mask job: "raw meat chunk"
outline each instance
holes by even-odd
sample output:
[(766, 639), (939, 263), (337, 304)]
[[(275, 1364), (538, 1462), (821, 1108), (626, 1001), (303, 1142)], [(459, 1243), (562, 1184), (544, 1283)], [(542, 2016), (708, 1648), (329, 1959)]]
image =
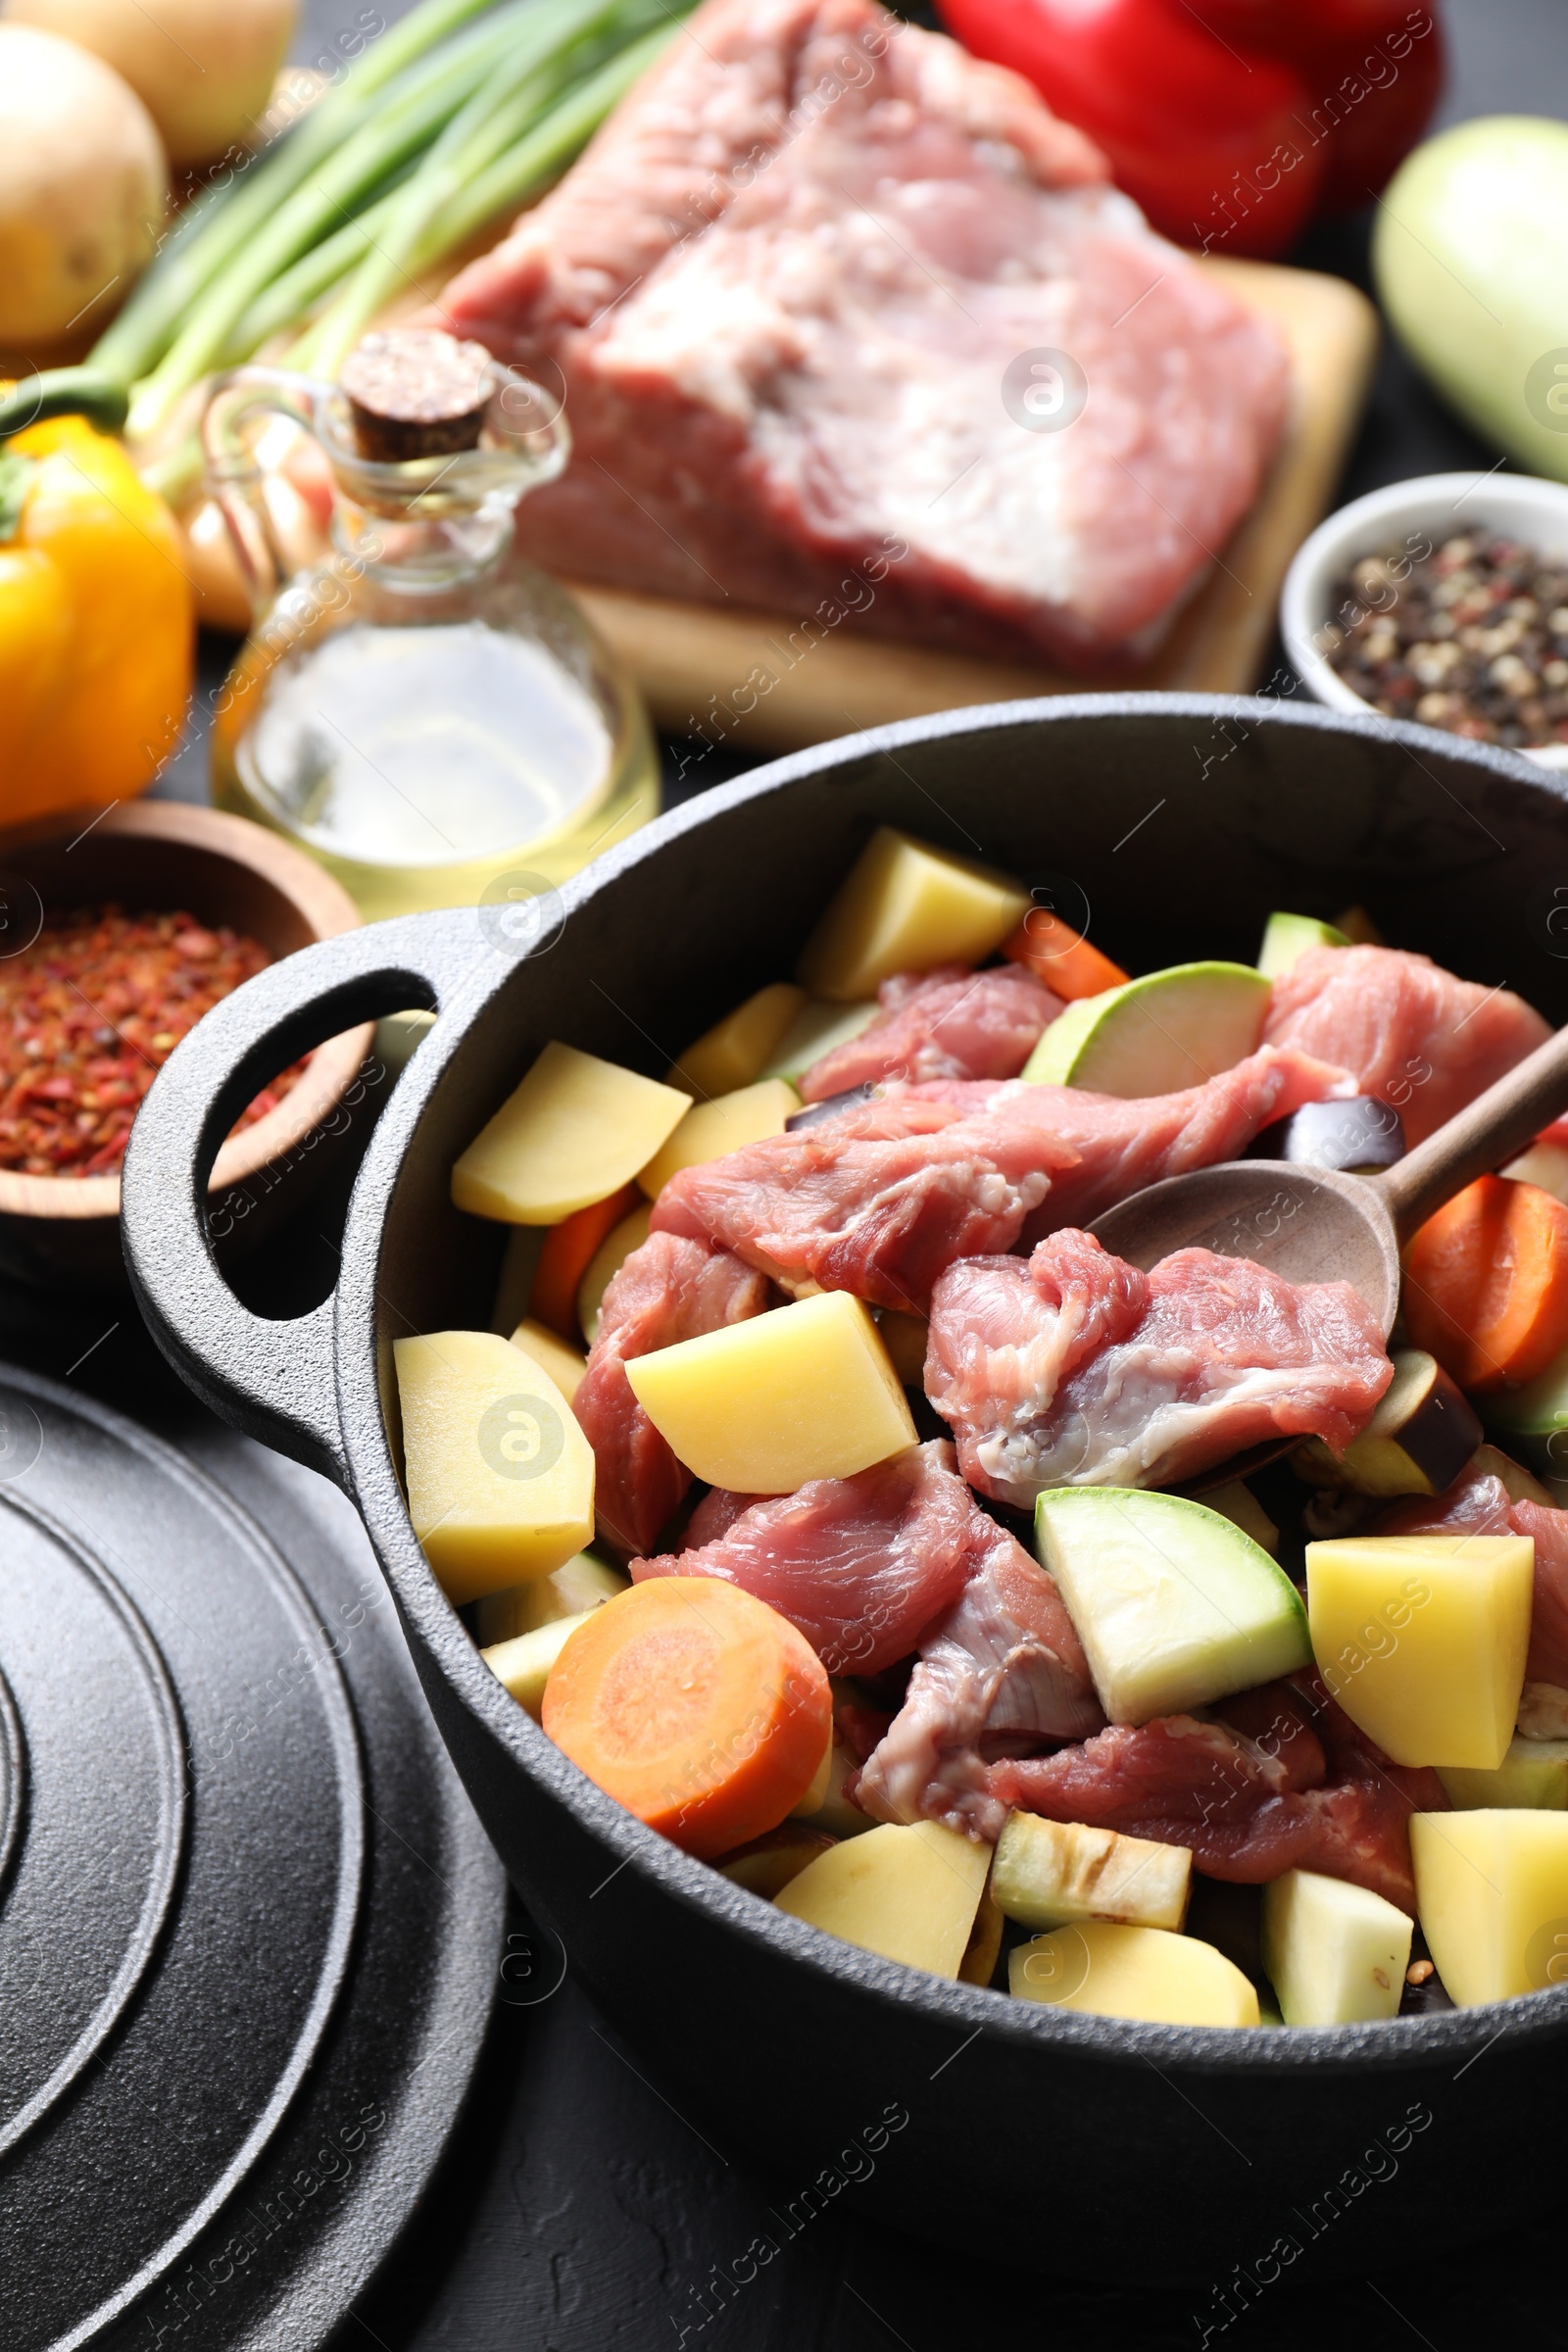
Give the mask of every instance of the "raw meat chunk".
[(1568, 1738), (1568, 1512), (1527, 1500), (1512, 1501), (1499, 1477), (1471, 1467), (1441, 1496), (1413, 1498), (1391, 1506), (1374, 1520), (1372, 1531), (1379, 1535), (1437, 1533), (1524, 1536), (1534, 1540), (1535, 1557), (1531, 1638), (1518, 1728), (1527, 1738)]
[(1395, 1766), (1353, 1726), (1310, 1671), (1226, 1704), (1235, 1723), (1177, 1714), (1140, 1727), (1115, 1727), (1051, 1756), (999, 1762), (989, 1772), (990, 1791), (1003, 1805), (1189, 1847), (1200, 1872), (1235, 1883), (1262, 1884), (1293, 1868), (1306, 1868), (1367, 1886), (1415, 1916), (1408, 1836), (1409, 1813), (1449, 1809), (1437, 1773)]
[(1353, 1089), (1346, 1074), (1298, 1054), (1264, 1051), (1197, 1089), (1134, 1102), (1057, 1087), (954, 1081), (893, 1089), (885, 1099), (675, 1175), (660, 1197), (653, 1228), (709, 1239), (794, 1289), (806, 1282), (850, 1290), (873, 1303), (923, 1313), (933, 1281), (953, 1261), (999, 1251), (1099, 1211), (1163, 1176), (1239, 1155), (1259, 1128), (1304, 1102)]
[(627, 1258), (605, 1292), (598, 1337), (574, 1401), (574, 1413), (596, 1455), (596, 1514), (600, 1532), (624, 1554), (645, 1551), (691, 1486), (691, 1474), (679, 1463), (633, 1395), (624, 1367), (627, 1360), (762, 1312), (772, 1298), (765, 1279), (726, 1251), (665, 1234), (653, 1236)]
[(1026, 1121), (1077, 1154), (1075, 1165), (1054, 1178), (1049, 1200), (1028, 1219), (1023, 1238), (1030, 1244), (1066, 1225), (1088, 1225), (1105, 1209), (1155, 1181), (1239, 1157), (1260, 1129), (1308, 1102), (1348, 1096), (1354, 1086), (1341, 1068), (1299, 1053), (1265, 1048), (1198, 1087), (1162, 1097), (1119, 1099), (1067, 1087), (1016, 1087), (994, 1099), (991, 1107), (1000, 1117)]
[(903, 1706), (857, 1779), (855, 1800), (876, 1818), (904, 1824), (927, 1817), (990, 1842), (999, 1837), (1007, 1811), (988, 1786), (989, 1761), (1012, 1747), (1023, 1753), (1048, 1740), (1082, 1740), (1103, 1724), (1081, 1642), (1054, 1580), (1004, 1528), (975, 1513), (983, 1547), (973, 1573), (953, 1608), (923, 1635)]
[(1355, 1075), (1358, 1093), (1381, 1097), (1398, 1108), (1411, 1148), (1425, 1139), (1551, 1035), (1545, 1020), (1515, 994), (1456, 979), (1423, 956), (1375, 946), (1309, 950), (1275, 983), (1264, 1028), (1264, 1043), (1291, 1048), (1338, 1063)]
[(932, 1441), (845, 1480), (811, 1480), (792, 1495), (770, 1498), (725, 1496), (715, 1510), (710, 1495), (699, 1508), (687, 1533), (697, 1541), (679, 1554), (632, 1562), (633, 1581), (673, 1574), (715, 1577), (736, 1584), (792, 1620), (833, 1674), (874, 1674), (910, 1653), (922, 1629), (952, 1604), (972, 1570), (976, 1521), (984, 1519), (956, 1470), (951, 1446)]
[(945, 966), (924, 975), (902, 974), (883, 983), (878, 993), (881, 1009), (865, 1031), (822, 1056), (805, 1073), (799, 1088), (805, 1102), (819, 1102), (861, 1085), (882, 1082), (1006, 1080), (1021, 1071), (1041, 1034), (1062, 1009), (1062, 1004), (1022, 966), (1012, 964), (977, 972), (964, 965)]
[(1027, 1261), (1005, 1255), (967, 1259), (949, 1268), (933, 1289), (925, 1386), (931, 1403), (955, 1428), (964, 1476), (996, 1499), (1026, 1509), (1043, 1489), (1064, 1483), (1145, 1487), (1174, 1484), (1272, 1437), (1315, 1434), (1339, 1453), (1364, 1426), (1393, 1375), (1380, 1331), (1358, 1296), (1346, 1284), (1295, 1285), (1252, 1263), (1195, 1249), (1178, 1251), (1147, 1274), (1113, 1257), (1089, 1234), (1068, 1230), (1042, 1242)]
[(956, 1471), (952, 1446), (937, 1441), (845, 1480), (809, 1482), (792, 1496), (756, 1499), (714, 1492), (693, 1513), (685, 1551), (631, 1563), (634, 1581), (670, 1574), (717, 1577), (737, 1584), (791, 1619), (833, 1673), (873, 1677), (919, 1648), (903, 1706), (892, 1722), (867, 1718), (866, 1762), (854, 1795), (875, 1818), (903, 1822), (934, 1817), (978, 1838), (996, 1838), (1004, 1814), (985, 1786), (988, 1762), (1001, 1752), (1087, 1735), (1103, 1723), (1081, 1643), (1053, 1579), (978, 1504)]
[(651, 1220), (655, 1231), (687, 1235), (733, 1251), (792, 1291), (813, 1281), (823, 1289), (845, 1289), (873, 1303), (923, 1314), (933, 1280), (957, 1257), (1012, 1247), (1029, 1211), (1045, 1198), (1053, 1170), (1073, 1156), (1023, 1129), (981, 1117), (965, 1121), (952, 1106), (894, 1098), (744, 1148), (724, 1158), (679, 1171), (662, 1190)]
[[(1054, 117), (1026, 82), (861, 0), (707, 0), (560, 187), (447, 288), (435, 317), (564, 395), (575, 454), (564, 479), (534, 491), (519, 514), (519, 542), (548, 570), (647, 591), (803, 615), (790, 643), (808, 649), (853, 613), (871, 631), (1091, 663), (1146, 654), (1253, 499), (1285, 422), (1288, 369), (1276, 331), (1184, 254), (1153, 235), (1088, 140)], [(1057, 430), (1049, 406), (1082, 383), (1088, 404)]]
[(1049, 1137), (1058, 1152), (1069, 1149), (1077, 1155), (1070, 1168), (1056, 1169), (1049, 1199), (1028, 1220), (1023, 1239), (1030, 1245), (1063, 1225), (1086, 1225), (1130, 1194), (1166, 1177), (1240, 1157), (1258, 1131), (1308, 1102), (1349, 1097), (1356, 1085), (1348, 1072), (1302, 1054), (1266, 1047), (1198, 1087), (1159, 1097), (1123, 1099), (1066, 1086), (931, 1080), (910, 1086), (899, 1100), (945, 1102), (970, 1119), (983, 1112)]

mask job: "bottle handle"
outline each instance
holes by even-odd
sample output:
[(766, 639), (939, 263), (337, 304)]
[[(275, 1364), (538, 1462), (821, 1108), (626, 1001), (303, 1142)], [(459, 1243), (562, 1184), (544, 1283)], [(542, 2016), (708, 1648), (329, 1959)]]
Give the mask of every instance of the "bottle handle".
[(260, 414), (282, 414), (315, 437), (317, 432), (318, 401), (329, 388), (294, 371), (252, 364), (217, 376), (202, 414), (201, 432), (208, 481), (223, 517), (258, 620), (270, 608), (289, 578), (293, 564), (280, 541), (266, 494), (266, 478), (243, 428)]

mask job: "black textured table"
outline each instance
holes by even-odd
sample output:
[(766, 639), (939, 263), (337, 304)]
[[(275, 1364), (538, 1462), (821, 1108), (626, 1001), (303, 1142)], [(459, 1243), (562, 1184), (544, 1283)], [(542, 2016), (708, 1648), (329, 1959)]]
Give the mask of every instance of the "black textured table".
[[(824, 2145), (816, 2198), (803, 2204), (804, 2181), (773, 2178), (732, 2150), (712, 2146), (664, 2098), (654, 2062), (625, 2052), (571, 1984), (570, 1959), (519, 1916), (504, 1970), (501, 2001), (475, 2097), (421, 2217), (333, 2344), (401, 2352), (965, 2352), (981, 2344), (1167, 2347), (1244, 2343), (1288, 2352), (1339, 2341), (1372, 2352), (1559, 2340), (1562, 2330), (1560, 2224), (1548, 2218), (1514, 2236), (1452, 2256), (1440, 2244), (1389, 2244), (1387, 2269), (1371, 2278), (1302, 2294), (1289, 2280), (1214, 2280), (1214, 2296), (1169, 2295), (1142, 2268), (1137, 2214), (1127, 2215), (1126, 2262), (1114, 2280), (1071, 2282), (1072, 2248), (1054, 2246), (1049, 2204), (1031, 2249), (982, 2242), (961, 2259), (930, 2247), (915, 2209), (905, 2238), (858, 2217), (856, 2179), (875, 2157)], [(1568, 0), (1446, 0), (1453, 68), (1444, 120), (1498, 112), (1568, 114)], [(1450, 416), (1396, 350), (1387, 347), (1340, 498), (1425, 470), (1493, 466), (1495, 457)], [(1368, 284), (1366, 220), (1315, 233), (1296, 259)], [(205, 747), (199, 724), (158, 789), (189, 799), (205, 796)], [(311, 0), (303, 58), (331, 44), (342, 0)], [(679, 799), (745, 764), (712, 753), (669, 792)], [(756, 2098), (764, 2112), (769, 2094), (767, 2020), (758, 2019)], [(1384, 2152), (1347, 2180), (1347, 2193), (1377, 2198)], [(216, 683), (232, 649), (215, 641), (205, 649), (205, 678)], [(922, 2084), (890, 2081), (889, 2100), (915, 2109)], [(953, 2166), (985, 2165), (979, 2145), (952, 2150)], [(1521, 2166), (1552, 2161), (1556, 2151), (1520, 2148)], [(1430, 2127), (1440, 2141), (1454, 2125), (1440, 2109)], [(1446, 2159), (1462, 2171), (1466, 2151), (1456, 2138)], [(1057, 2151), (1064, 2168), (1074, 2162), (1070, 2132)], [(1024, 2251), (1044, 2278), (1013, 2267)]]

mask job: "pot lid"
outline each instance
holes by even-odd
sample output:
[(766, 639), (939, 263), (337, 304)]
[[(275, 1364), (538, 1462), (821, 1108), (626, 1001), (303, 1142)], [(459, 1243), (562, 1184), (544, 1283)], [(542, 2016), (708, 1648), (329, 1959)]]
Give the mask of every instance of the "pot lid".
[(29, 1374), (0, 1369), (0, 2337), (9, 2352), (85, 2345), (317, 2345), (380, 2259), (426, 2180), (464, 2094), (489, 2013), (503, 1933), (504, 1882), (430, 1724), (384, 1585), (351, 1506), (320, 1481), (226, 1433), (204, 1429), (195, 1443), (215, 1476), (128, 1421)]

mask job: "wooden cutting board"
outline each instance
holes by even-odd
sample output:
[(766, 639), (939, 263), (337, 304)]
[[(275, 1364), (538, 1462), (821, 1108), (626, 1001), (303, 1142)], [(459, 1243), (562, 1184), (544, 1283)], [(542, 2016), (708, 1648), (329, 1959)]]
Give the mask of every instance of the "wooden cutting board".
[[(896, 644), (856, 632), (853, 618), (792, 664), (782, 650), (799, 619), (676, 602), (574, 583), (573, 591), (638, 680), (659, 725), (751, 752), (792, 750), (880, 723), (973, 704), (1110, 687), (1246, 693), (1257, 685), (1273, 632), (1283, 577), (1296, 549), (1321, 516), (1334, 490), (1365, 398), (1377, 348), (1378, 315), (1360, 291), (1339, 278), (1279, 266), (1210, 257), (1202, 265), (1284, 330), (1294, 374), (1293, 419), (1261, 496), (1154, 660), (1137, 672), (1088, 676)], [(728, 702), (756, 668), (774, 676), (775, 686), (744, 716)]]

